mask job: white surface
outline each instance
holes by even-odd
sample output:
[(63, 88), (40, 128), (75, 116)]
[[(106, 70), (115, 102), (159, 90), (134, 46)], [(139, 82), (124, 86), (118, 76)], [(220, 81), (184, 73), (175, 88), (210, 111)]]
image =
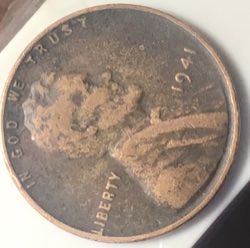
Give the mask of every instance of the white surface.
[[(19, 247), (34, 248), (46, 248), (54, 247), (67, 248), (71, 247), (78, 248), (134, 248), (187, 248), (191, 247), (231, 200), (250, 178), (250, 152), (249, 141), (247, 128), (250, 121), (249, 107), (250, 84), (250, 54), (249, 50), (250, 42), (250, 4), (249, 0), (232, 1), (228, 0), (211, 0), (207, 1), (193, 0), (185, 1), (181, 0), (169, 1), (146, 1), (138, 0), (136, 1), (123, 1), (123, 3), (141, 4), (160, 9), (187, 21), (203, 31), (211, 39), (215, 41), (230, 72), (237, 88), (241, 107), (242, 135), (238, 153), (234, 166), (222, 188), (213, 201), (199, 214), (191, 221), (175, 231), (155, 239), (132, 244), (106, 244), (95, 242), (80, 238), (64, 231), (50, 223), (37, 213), (26, 201), (18, 191), (11, 179), (4, 164), (2, 157), (0, 157), (1, 164), (0, 169), (0, 235), (0, 247), (13, 248)], [(25, 47), (33, 38), (50, 24), (62, 17), (75, 11), (90, 6), (121, 1), (75, 0), (48, 0), (29, 21), (0, 55), (0, 81), (2, 87), (12, 66)]]

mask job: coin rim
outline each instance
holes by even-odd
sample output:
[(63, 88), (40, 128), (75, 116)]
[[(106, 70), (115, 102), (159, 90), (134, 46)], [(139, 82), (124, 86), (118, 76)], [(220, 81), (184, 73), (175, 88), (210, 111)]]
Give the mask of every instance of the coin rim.
[[(237, 100), (236, 93), (231, 79), (219, 56), (215, 51), (200, 34), (193, 30), (191, 26), (185, 22), (169, 14), (159, 10), (144, 6), (128, 4), (105, 4), (86, 8), (72, 13), (58, 20), (50, 25), (32, 40), (26, 47), (17, 60), (10, 72), (4, 86), (1, 101), (1, 150), (8, 170), (17, 187), (29, 204), (48, 220), (59, 227), (78, 236), (98, 241), (110, 243), (119, 243), (139, 241), (159, 236), (173, 230), (182, 225), (192, 218), (208, 204), (215, 195), (221, 186), (232, 164), (239, 141), (240, 125), (240, 119), (239, 106)], [(60, 221), (48, 213), (35, 202), (21, 184), (10, 162), (7, 151), (4, 134), (4, 112), (7, 100), (7, 93), (11, 82), (15, 75), (16, 71), (26, 55), (39, 40), (50, 31), (66, 21), (83, 14), (106, 9), (129, 9), (142, 11), (157, 15), (162, 17), (182, 28), (185, 30), (198, 40), (209, 53), (217, 64), (225, 79), (225, 86), (227, 93), (227, 103), (229, 106), (229, 131), (228, 136), (231, 136), (226, 148), (224, 155), (227, 154), (222, 170), (217, 180), (212, 187), (211, 191), (207, 195), (198, 205), (179, 220), (165, 227), (149, 233), (131, 236), (123, 237), (101, 236), (76, 229)]]

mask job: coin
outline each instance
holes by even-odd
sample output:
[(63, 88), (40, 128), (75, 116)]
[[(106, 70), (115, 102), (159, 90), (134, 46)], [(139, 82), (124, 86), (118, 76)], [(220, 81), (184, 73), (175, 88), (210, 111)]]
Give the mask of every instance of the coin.
[(234, 156), (238, 139), (238, 108), (234, 89), (229, 76), (221, 61), (212, 48), (186, 24), (167, 14), (145, 7), (118, 4), (101, 6), (81, 11), (59, 21), (47, 29), (27, 47), (16, 64), (7, 82), (2, 109), (2, 136), (7, 165), (19, 189), (32, 205), (43, 215), (57, 225), (79, 236), (107, 242), (124, 242), (141, 240), (163, 234), (176, 228), (187, 221), (202, 209), (216, 193), (228, 172)]

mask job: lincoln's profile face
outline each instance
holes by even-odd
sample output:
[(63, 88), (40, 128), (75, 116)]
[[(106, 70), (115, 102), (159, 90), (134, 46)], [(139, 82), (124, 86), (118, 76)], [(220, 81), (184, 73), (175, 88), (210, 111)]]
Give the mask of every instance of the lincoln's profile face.
[[(152, 197), (158, 204), (165, 204), (173, 208), (181, 209), (204, 184), (216, 168), (215, 160), (219, 160), (223, 150), (217, 151), (220, 142), (225, 142), (227, 119), (227, 114), (223, 112), (196, 113), (191, 115), (186, 115), (173, 119), (161, 120), (161, 106), (154, 106), (148, 116), (140, 107), (140, 101), (143, 96), (141, 88), (133, 84), (121, 85), (113, 80), (110, 70), (99, 76), (99, 81), (95, 83), (89, 83), (85, 76), (78, 74), (70, 74), (59, 77), (52, 73), (44, 76), (38, 81), (32, 84), (29, 96), (22, 106), (25, 118), (24, 122), (31, 135), (31, 139), (35, 142), (37, 146), (49, 152), (60, 152), (70, 159), (79, 158), (83, 156), (100, 158), (107, 153), (122, 164), (127, 172), (138, 181), (145, 193)], [(140, 116), (144, 116), (143, 124), (124, 132), (128, 119), (134, 119), (134, 123), (141, 122), (136, 119), (135, 111), (141, 112)], [(185, 156), (186, 149), (198, 149), (196, 160)], [(211, 158), (210, 154), (215, 154), (216, 158)]]

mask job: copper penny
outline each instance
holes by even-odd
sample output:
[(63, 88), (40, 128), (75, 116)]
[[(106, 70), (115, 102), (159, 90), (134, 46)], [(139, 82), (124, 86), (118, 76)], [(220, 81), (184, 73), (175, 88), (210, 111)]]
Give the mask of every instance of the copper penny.
[(165, 13), (144, 7), (125, 5), (105, 5), (81, 11), (59, 21), (47, 29), (28, 46), (19, 59), (10, 75), (7, 83), (2, 106), (2, 136), (7, 165), (19, 189), (28, 200), (38, 211), (52, 222), (69, 231), (83, 237), (106, 242), (124, 242), (140, 240), (160, 235), (174, 229), (190, 219), (206, 205), (215, 194), (225, 178), (234, 157), (238, 139), (238, 112), (235, 94), (231, 80), (221, 61), (212, 48), (186, 24)]

